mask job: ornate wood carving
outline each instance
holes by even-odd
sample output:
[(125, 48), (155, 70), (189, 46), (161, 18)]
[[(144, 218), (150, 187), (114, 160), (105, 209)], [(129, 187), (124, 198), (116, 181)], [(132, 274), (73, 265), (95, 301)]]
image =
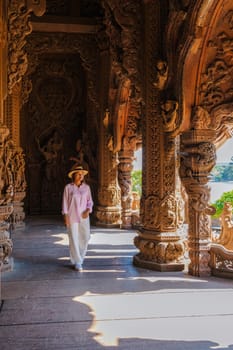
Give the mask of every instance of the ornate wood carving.
[[(61, 197), (64, 185), (68, 180), (67, 173), (72, 164), (70, 158), (76, 156), (75, 151), (75, 142), (83, 136), (86, 129), (86, 107), (85, 102), (86, 98), (84, 85), (82, 85), (84, 72), (80, 66), (80, 60), (78, 55), (66, 54), (56, 55), (51, 53), (40, 58), (40, 64), (30, 77), (33, 84), (33, 89), (28, 104), (24, 106), (22, 113), (22, 144), (26, 150), (27, 168), (27, 174), (29, 181), (29, 190), (30, 196), (27, 196), (27, 203), (30, 207), (31, 213), (60, 213)], [(92, 177), (95, 174), (94, 168)]]
[(32, 73), (36, 68), (38, 64), (39, 60), (35, 56), (47, 53), (47, 54), (64, 53), (74, 54), (78, 53), (80, 56), (82, 64), (88, 75), (86, 80), (88, 85), (87, 87), (89, 100), (93, 103), (97, 110), (99, 110), (99, 103), (97, 97), (97, 54), (97, 44), (95, 39), (93, 35), (87, 34), (81, 34), (77, 35), (61, 33), (57, 33), (56, 35), (49, 33), (32, 33), (26, 47), (27, 51), (32, 55), (30, 62), (29, 72)]
[(7, 221), (13, 210), (13, 206), (11, 204), (7, 204), (5, 205), (1, 205), (0, 208), (0, 218), (1, 222), (0, 233), (0, 272), (8, 270), (12, 268), (10, 260), (10, 255), (11, 257), (13, 247), (13, 243), (10, 237), (9, 228), (9, 222)]
[[(233, 118), (232, 97), (232, 83), (231, 79), (233, 64), (230, 51), (232, 46), (232, 1), (215, 1), (211, 2), (199, 1), (195, 4), (195, 11), (189, 11), (192, 16), (192, 21), (189, 17), (189, 33), (184, 52), (190, 42), (192, 36), (192, 48), (189, 47), (189, 53), (186, 58), (186, 63), (183, 69), (183, 60), (181, 59), (182, 64), (177, 68), (182, 71), (183, 87), (183, 128), (190, 129), (182, 135), (182, 149), (181, 175), (189, 197), (189, 233), (190, 261), (189, 272), (197, 276), (210, 274), (208, 250), (210, 246), (211, 228), (210, 224), (209, 189), (207, 184), (210, 172), (215, 163), (215, 146), (219, 146), (232, 135)], [(191, 80), (196, 82), (190, 87)]]
[(213, 237), (213, 240), (210, 246), (210, 264), (211, 270), (214, 275), (233, 278), (233, 231), (232, 210), (232, 206), (230, 202), (224, 203), (223, 211), (220, 218), (221, 222), (221, 232), (219, 237)]
[(215, 138), (215, 130), (210, 128), (210, 119), (208, 113), (200, 107), (193, 108), (193, 113), (191, 121), (191, 125), (192, 129), (182, 135), (182, 143), (181, 162), (180, 175), (189, 197), (189, 232), (188, 241), (190, 262), (189, 269), (190, 273), (197, 276), (204, 276), (210, 274), (209, 261), (210, 227), (211, 223), (210, 216), (213, 212), (213, 208), (209, 207), (210, 189), (208, 185), (209, 175), (211, 170), (215, 164), (216, 160), (216, 152), (213, 142)]
[(132, 1), (115, 1), (110, 0), (102, 2), (105, 12), (105, 18), (106, 32), (109, 38), (111, 59), (112, 65), (110, 75), (110, 82), (108, 104), (104, 119), (105, 132), (107, 145), (109, 150), (114, 153), (112, 157), (116, 157), (116, 153), (119, 152), (118, 159), (119, 159), (118, 172), (118, 179), (121, 190), (121, 201), (122, 211), (121, 215), (122, 227), (131, 227), (131, 175), (133, 156), (133, 152), (135, 149), (135, 141), (137, 129), (131, 127), (135, 122), (132, 123), (133, 118), (137, 122), (141, 108), (141, 93), (139, 69), (139, 57), (140, 45), (136, 45), (140, 42), (139, 34), (141, 23), (140, 10), (140, 6), (139, 2)]
[(27, 69), (27, 55), (25, 50), (26, 38), (27, 35), (30, 34), (32, 29), (29, 20), (30, 15), (33, 11), (38, 17), (44, 14), (45, 8), (45, 0), (33, 1), (20, 0), (18, 1), (14, 0), (10, 0), (8, 6), (8, 73), (8, 90), (10, 94), (14, 86), (17, 83), (21, 80)]
[[(98, 207), (96, 213), (97, 220), (97, 224), (101, 225), (112, 226), (119, 226), (121, 218), (120, 207), (120, 200), (121, 196), (117, 176), (117, 166), (118, 162), (117, 158), (117, 154), (112, 152), (109, 148), (111, 148), (110, 144), (113, 136), (109, 134), (110, 126), (110, 114), (108, 110), (105, 111), (100, 131), (101, 129), (100, 154), (100, 164), (99, 168), (100, 174), (100, 180), (98, 194)], [(108, 79), (106, 75), (104, 79)]]
[(131, 228), (132, 201), (132, 186), (131, 173), (133, 169), (134, 151), (129, 149), (129, 150), (125, 149), (119, 152), (119, 154), (118, 177), (119, 185), (121, 189), (121, 208), (122, 206), (121, 215), (121, 222), (122, 220), (121, 227), (124, 228)]
[(14, 171), (14, 150), (15, 152), (13, 141), (9, 137), (9, 130), (6, 126), (1, 124), (0, 127), (0, 192), (0, 233), (0, 266), (1, 270), (10, 268), (10, 263), (9, 258), (11, 254), (13, 244), (10, 238), (9, 229), (9, 218), (13, 211), (13, 204), (12, 204), (14, 192), (14, 175), (16, 174)]
[(179, 148), (179, 138), (172, 134), (178, 127), (179, 121), (177, 113), (178, 103), (170, 99), (163, 103), (161, 98), (167, 94), (161, 95), (161, 90), (167, 88), (168, 70), (167, 64), (162, 60), (157, 60), (157, 69), (155, 69), (155, 63), (154, 52), (159, 52), (160, 49), (154, 35), (158, 32), (159, 24), (161, 19), (160, 14), (161, 10), (159, 2), (152, 1), (145, 5), (146, 15), (146, 34), (147, 38), (145, 50), (145, 55), (147, 71), (147, 75), (145, 78), (146, 88), (145, 111), (145, 118), (142, 125), (143, 157), (142, 195), (141, 202), (141, 227), (138, 235), (135, 239), (135, 245), (141, 251), (134, 258), (134, 263), (139, 266), (160, 270), (179, 270), (184, 268), (183, 259), (184, 247), (181, 239), (181, 235), (183, 220), (183, 202), (180, 194), (178, 173), (177, 168), (178, 164), (177, 151)]
[(232, 212), (233, 208), (230, 202), (225, 202), (224, 204), (222, 213), (220, 218), (221, 226), (221, 231), (220, 236), (215, 239), (213, 239), (214, 242), (224, 246), (226, 249), (231, 250), (233, 251), (233, 229)]

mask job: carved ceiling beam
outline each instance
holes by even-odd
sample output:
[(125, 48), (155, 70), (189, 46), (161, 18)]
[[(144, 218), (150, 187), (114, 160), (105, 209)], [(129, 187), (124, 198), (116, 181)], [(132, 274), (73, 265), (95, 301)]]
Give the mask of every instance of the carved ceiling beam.
[(31, 24), (32, 24), (32, 30), (36, 32), (57, 33), (66, 33), (87, 34), (93, 34), (97, 33), (100, 27), (98, 25), (94, 24), (75, 23), (57, 22), (37, 22), (33, 21)]

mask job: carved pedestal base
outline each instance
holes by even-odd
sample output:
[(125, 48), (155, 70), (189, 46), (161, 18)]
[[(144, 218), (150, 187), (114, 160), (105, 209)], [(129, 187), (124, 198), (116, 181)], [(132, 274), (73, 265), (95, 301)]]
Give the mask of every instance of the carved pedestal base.
[(20, 228), (24, 228), (25, 226), (25, 221), (24, 223), (25, 215), (23, 205), (23, 203), (13, 203), (14, 205), (14, 210), (11, 216), (11, 220), (13, 228), (14, 229)]
[(134, 210), (136, 211), (132, 211), (131, 218), (131, 222), (132, 228), (136, 229), (140, 229), (139, 228), (141, 225), (140, 214), (139, 210)]
[(12, 205), (6, 205), (0, 207), (0, 220), (1, 218), (0, 227), (0, 253), (1, 271), (11, 270), (12, 268), (12, 259), (10, 259), (10, 254), (11, 256), (13, 244), (11, 238), (10, 240), (10, 235), (8, 231), (9, 227), (9, 223), (3, 220), (8, 218), (8, 217), (11, 213), (13, 209)]
[(184, 243), (180, 238), (180, 234), (178, 235), (174, 233), (160, 233), (152, 236), (152, 234), (143, 232), (142, 236), (135, 237), (134, 244), (141, 251), (134, 258), (133, 263), (137, 266), (154, 270), (163, 271), (181, 271), (185, 268), (184, 261)]
[(189, 244), (188, 242), (189, 249), (189, 253), (190, 263), (188, 269), (189, 274), (199, 277), (207, 277), (211, 275), (211, 271), (209, 265), (210, 254), (209, 253), (209, 245), (210, 241), (206, 239), (207, 240), (190, 239), (189, 237)]
[(0, 269), (0, 273), (13, 271), (14, 265), (14, 261), (12, 257), (5, 259), (4, 262), (1, 263)]
[(156, 271), (164, 272), (175, 271), (183, 271), (185, 267), (184, 263), (167, 263), (167, 264), (152, 262), (154, 261), (143, 260), (143, 257), (142, 259), (139, 253), (138, 255), (134, 256), (133, 261), (133, 263), (135, 266)]
[(121, 221), (120, 223), (121, 216), (121, 212), (120, 208), (112, 207), (98, 207), (96, 212), (95, 214), (97, 219), (96, 226), (109, 227), (120, 227)]
[(122, 219), (121, 228), (124, 229), (131, 229), (132, 227), (132, 216), (131, 209), (127, 210), (123, 210), (121, 214), (122, 215)]
[(25, 221), (24, 223), (25, 216), (23, 200), (24, 199), (26, 194), (25, 191), (21, 191), (23, 192), (17, 192), (14, 194), (13, 201), (13, 212), (11, 215), (11, 222), (14, 229), (20, 228), (24, 228), (25, 226)]

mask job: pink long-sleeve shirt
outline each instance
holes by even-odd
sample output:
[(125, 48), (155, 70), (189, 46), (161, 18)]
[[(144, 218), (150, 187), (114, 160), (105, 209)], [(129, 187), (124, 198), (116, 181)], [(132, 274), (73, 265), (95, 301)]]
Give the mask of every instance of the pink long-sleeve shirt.
[(82, 183), (79, 187), (73, 183), (70, 183), (65, 186), (63, 194), (62, 207), (62, 214), (65, 215), (65, 214), (69, 216), (69, 220), (71, 224), (74, 223), (80, 223), (80, 222), (82, 218), (82, 213), (88, 208), (92, 213), (93, 203), (90, 187), (86, 183)]

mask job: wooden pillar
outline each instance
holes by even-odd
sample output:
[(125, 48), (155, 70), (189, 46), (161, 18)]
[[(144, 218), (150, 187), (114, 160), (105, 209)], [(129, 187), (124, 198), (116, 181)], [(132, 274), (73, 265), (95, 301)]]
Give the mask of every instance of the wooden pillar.
[(0, 203), (1, 201), (0, 208), (0, 273), (11, 268), (10, 256), (12, 251), (12, 242), (10, 236), (8, 219), (11, 214), (13, 210), (12, 199), (13, 194), (12, 189), (12, 185), (10, 180), (6, 183), (5, 179), (7, 174), (6, 164), (6, 160), (8, 155), (6, 148), (6, 143), (9, 136), (9, 130), (4, 124), (4, 102), (6, 98), (7, 94), (7, 1), (1, 1), (0, 4)]
[(134, 151), (129, 149), (125, 149), (120, 151), (118, 155), (119, 159), (119, 163), (118, 167), (119, 171), (118, 176), (119, 181), (119, 185), (121, 189), (121, 224), (121, 228), (127, 229), (131, 229), (132, 227), (131, 221), (132, 209), (132, 186), (131, 173), (133, 169)]
[(107, 126), (109, 121), (108, 101), (109, 75), (110, 69), (108, 41), (106, 37), (101, 38), (100, 71), (101, 69), (100, 75), (101, 79), (100, 86), (100, 126), (99, 133), (100, 137), (99, 142), (99, 157), (98, 200), (98, 204), (95, 213), (97, 220), (96, 225), (108, 227), (119, 227), (120, 225), (121, 214), (120, 199), (120, 189), (118, 183), (117, 175), (118, 171), (117, 167), (118, 163), (117, 154), (110, 151), (108, 146), (109, 136), (109, 131)]
[[(183, 209), (182, 200), (180, 192), (180, 184), (178, 171), (179, 163), (178, 153), (179, 149), (179, 137), (172, 133), (163, 117), (163, 112), (161, 106), (159, 90), (155, 88), (156, 76), (155, 61), (154, 54), (159, 51), (159, 42), (154, 35), (159, 33), (160, 23), (160, 3), (156, 1), (152, 1), (145, 4), (145, 36), (147, 39), (145, 43), (145, 115), (143, 118), (142, 141), (143, 147), (143, 161), (141, 209), (141, 221), (142, 227), (139, 231), (135, 239), (135, 245), (139, 249), (139, 253), (134, 257), (134, 264), (141, 267), (162, 271), (175, 271), (184, 269), (184, 246), (182, 240)], [(177, 105), (169, 102), (169, 107), (175, 113), (171, 106)]]
[(211, 122), (209, 114), (202, 107), (195, 107), (193, 111), (190, 131), (183, 133), (182, 137), (181, 168), (180, 173), (182, 181), (186, 189), (188, 195), (189, 219), (188, 246), (190, 262), (189, 267), (189, 274), (196, 276), (206, 276), (210, 275), (210, 271), (209, 262), (210, 258), (209, 251), (209, 246), (211, 239), (211, 220), (210, 215), (214, 213), (213, 208), (209, 205), (210, 195), (210, 188), (208, 184), (210, 172), (215, 164), (216, 160), (216, 150), (213, 141), (216, 137), (216, 131), (211, 128)]

